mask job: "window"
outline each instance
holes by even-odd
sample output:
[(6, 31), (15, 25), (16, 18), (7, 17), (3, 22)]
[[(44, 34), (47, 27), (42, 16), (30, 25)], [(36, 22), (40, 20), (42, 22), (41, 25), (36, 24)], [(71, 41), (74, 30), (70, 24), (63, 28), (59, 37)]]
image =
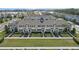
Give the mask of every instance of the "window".
[(38, 25), (38, 27), (45, 27), (45, 25)]
[(49, 25), (46, 26), (49, 27)]
[(35, 25), (34, 26), (35, 28)]
[(21, 29), (19, 29), (19, 32), (23, 32), (23, 30)]
[(28, 26), (31, 27), (35, 27), (32, 25)]
[(42, 25), (42, 27), (45, 27), (45, 25)]
[(47, 18), (46, 20), (48, 20)]
[(36, 29), (32, 29), (33, 32), (36, 32)]
[(26, 27), (26, 25), (19, 25), (19, 27)]
[(33, 18), (32, 20), (34, 20)]
[(50, 31), (50, 29), (46, 29), (46, 31)]
[(47, 27), (53, 27), (53, 25), (47, 25)]
[(38, 25), (38, 27), (41, 27), (41, 25)]
[(37, 31), (41, 31), (41, 29), (37, 29)]
[(19, 25), (19, 27), (22, 27), (22, 25)]

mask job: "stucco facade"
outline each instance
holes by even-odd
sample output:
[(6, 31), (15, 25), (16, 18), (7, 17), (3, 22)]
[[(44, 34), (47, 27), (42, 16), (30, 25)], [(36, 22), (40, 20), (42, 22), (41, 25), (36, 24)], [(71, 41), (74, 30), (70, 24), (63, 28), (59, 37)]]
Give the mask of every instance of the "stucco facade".
[(36, 16), (37, 15), (33, 16), (28, 16), (23, 18), (25, 19), (20, 20), (17, 22), (15, 21), (11, 23), (8, 25), (10, 30), (11, 31), (15, 31), (16, 28), (18, 32), (22, 32), (25, 33), (30, 32), (28, 33), (33, 32), (53, 32), (51, 31), (56, 32), (62, 31), (66, 28), (69, 28), (70, 29), (72, 25), (68, 23), (68, 22), (61, 18), (57, 18), (51, 15), (42, 15)]

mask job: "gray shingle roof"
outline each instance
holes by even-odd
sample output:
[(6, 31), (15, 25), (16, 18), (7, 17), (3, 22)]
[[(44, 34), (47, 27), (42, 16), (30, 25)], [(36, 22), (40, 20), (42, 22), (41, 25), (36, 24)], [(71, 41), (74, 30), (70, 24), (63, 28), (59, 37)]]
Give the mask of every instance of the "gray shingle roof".
[[(51, 26), (55, 25), (59, 26), (58, 25), (62, 26), (63, 25), (67, 25), (67, 22), (64, 20), (60, 18), (56, 18), (50, 15), (49, 16), (47, 15), (43, 16), (45, 15), (42, 16), (32, 16), (28, 17), (30, 16), (24, 18), (23, 20), (20, 20), (18, 24), (17, 25), (17, 26), (21, 25), (25, 26), (24, 25), (28, 26), (29, 25), (35, 25), (36, 28), (38, 24), (39, 25), (46, 25), (44, 26), (50, 25), (48, 26), (53, 25)], [(43, 18), (43, 23), (40, 22), (41, 18)]]

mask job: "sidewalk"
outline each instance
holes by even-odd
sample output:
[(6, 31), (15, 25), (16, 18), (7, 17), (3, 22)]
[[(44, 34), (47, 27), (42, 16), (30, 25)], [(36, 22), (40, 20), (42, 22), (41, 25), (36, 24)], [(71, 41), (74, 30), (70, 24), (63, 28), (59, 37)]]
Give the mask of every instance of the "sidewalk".
[(79, 47), (0, 47), (0, 50), (8, 50), (6, 49), (13, 50), (30, 50), (37, 49), (35, 50), (40, 50), (44, 49), (42, 50), (46, 49), (44, 50), (49, 49), (53, 49), (51, 50), (55, 49), (54, 50), (60, 49), (58, 50), (64, 50), (62, 49), (66, 50), (64, 49), (69, 50), (79, 49)]

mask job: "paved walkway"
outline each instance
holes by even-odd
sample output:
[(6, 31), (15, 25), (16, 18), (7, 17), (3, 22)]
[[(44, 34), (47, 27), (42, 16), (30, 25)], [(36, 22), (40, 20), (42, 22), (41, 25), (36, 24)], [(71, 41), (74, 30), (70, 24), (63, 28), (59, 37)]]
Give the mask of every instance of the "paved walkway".
[(3, 39), (74, 39), (71, 37), (6, 37)]

